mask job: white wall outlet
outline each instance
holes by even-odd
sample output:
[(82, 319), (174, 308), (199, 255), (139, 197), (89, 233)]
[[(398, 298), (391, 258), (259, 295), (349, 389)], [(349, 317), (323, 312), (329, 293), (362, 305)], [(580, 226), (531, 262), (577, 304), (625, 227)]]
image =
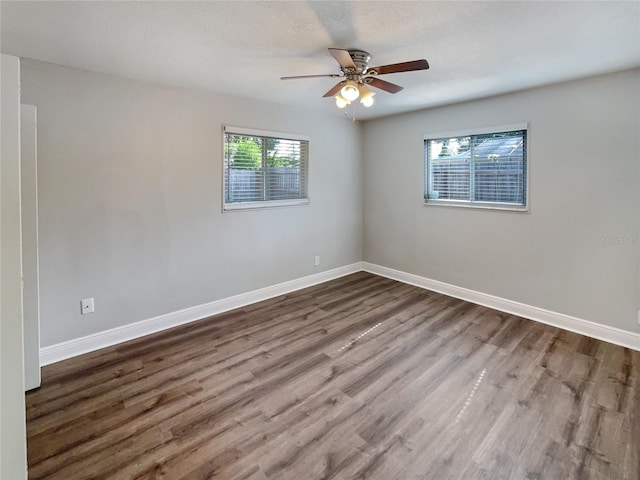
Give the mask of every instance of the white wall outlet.
[(640, 310), (638, 310), (638, 317), (637, 322), (640, 326)]
[(89, 299), (85, 299), (81, 300), (81, 314), (83, 315), (91, 313), (95, 312), (94, 311), (94, 298), (87, 298)]
[(318, 255), (316, 255), (314, 260), (314, 264), (315, 266), (319, 266), (320, 264), (320, 256)]

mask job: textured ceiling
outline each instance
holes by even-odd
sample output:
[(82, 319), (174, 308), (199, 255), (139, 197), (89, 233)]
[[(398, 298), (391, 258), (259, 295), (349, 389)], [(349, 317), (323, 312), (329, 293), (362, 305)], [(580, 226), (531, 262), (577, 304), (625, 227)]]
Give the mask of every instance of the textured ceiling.
[(1, 2), (1, 49), (3, 53), (154, 82), (207, 89), (230, 94), (321, 109), (341, 115), (332, 100), (321, 97), (337, 80), (329, 78), (281, 81), (280, 76), (306, 74), (338, 73), (338, 66), (327, 51), (328, 47), (365, 49), (372, 54), (371, 66), (423, 58), (429, 60), (431, 70), (387, 75), (382, 78), (406, 87), (399, 94), (377, 93), (375, 105), (368, 109), (356, 104), (349, 113), (363, 119), (488, 96), (580, 77), (640, 66), (640, 2), (364, 2), (241, 2)]

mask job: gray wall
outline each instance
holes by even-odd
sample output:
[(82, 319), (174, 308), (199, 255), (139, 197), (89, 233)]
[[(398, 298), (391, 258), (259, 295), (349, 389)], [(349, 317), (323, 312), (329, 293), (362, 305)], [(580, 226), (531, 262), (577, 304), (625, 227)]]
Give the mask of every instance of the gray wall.
[[(38, 106), (38, 147), (41, 308), (41, 346), (45, 346), (360, 261), (362, 257), (362, 175), (359, 125), (337, 116), (215, 94), (149, 84), (25, 59), (22, 63), (22, 102)], [(266, 210), (221, 213), (222, 138), (221, 124), (233, 125), (310, 135), (310, 205)], [(80, 316), (80, 299), (94, 296), (96, 313)], [(321, 255), (321, 265), (314, 268), (314, 255)]]
[[(640, 130), (640, 70), (635, 70), (576, 81), (498, 97), (369, 121), (363, 126), (364, 205), (365, 209), (363, 254), (365, 261), (637, 333), (637, 311), (639, 307), (640, 157), (638, 137)], [(464, 130), (529, 121), (530, 125), (530, 214), (522, 214), (470, 209), (423, 206), (423, 138), (425, 134)]]
[[(28, 60), (22, 60), (22, 101), (38, 107), (40, 242), (42, 347), (321, 271), (363, 260), (631, 331), (638, 331), (640, 211), (639, 93), (640, 71), (636, 70), (560, 84), (524, 92), (365, 122), (363, 127), (336, 116), (209, 93), (154, 85)], [(476, 128), (530, 121), (531, 213), (525, 214), (423, 206), (423, 134)], [(306, 134), (311, 137), (310, 206), (221, 214), (221, 126), (226, 124)], [(79, 300), (95, 296), (96, 314), (80, 316)], [(321, 255), (321, 267), (313, 267), (313, 255)]]

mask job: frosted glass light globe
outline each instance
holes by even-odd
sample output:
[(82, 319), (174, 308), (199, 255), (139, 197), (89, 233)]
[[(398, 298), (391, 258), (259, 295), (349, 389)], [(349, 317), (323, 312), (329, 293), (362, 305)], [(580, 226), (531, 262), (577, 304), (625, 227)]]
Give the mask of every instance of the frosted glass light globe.
[(374, 102), (373, 95), (371, 95), (361, 99), (361, 103), (366, 107), (368, 107), (372, 106)]
[(354, 81), (348, 80), (346, 85), (342, 87), (341, 91), (341, 95), (347, 100), (352, 101), (358, 98), (359, 94), (359, 91)]

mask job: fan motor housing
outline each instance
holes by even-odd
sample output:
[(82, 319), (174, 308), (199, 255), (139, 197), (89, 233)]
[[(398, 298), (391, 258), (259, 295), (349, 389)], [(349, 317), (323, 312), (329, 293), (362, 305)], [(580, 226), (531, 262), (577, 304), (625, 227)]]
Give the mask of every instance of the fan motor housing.
[(371, 56), (368, 52), (362, 50), (356, 49), (349, 49), (348, 51), (353, 61), (357, 68), (357, 73), (363, 73), (366, 69), (370, 60)]

